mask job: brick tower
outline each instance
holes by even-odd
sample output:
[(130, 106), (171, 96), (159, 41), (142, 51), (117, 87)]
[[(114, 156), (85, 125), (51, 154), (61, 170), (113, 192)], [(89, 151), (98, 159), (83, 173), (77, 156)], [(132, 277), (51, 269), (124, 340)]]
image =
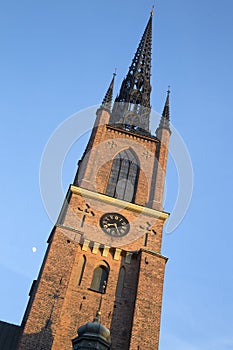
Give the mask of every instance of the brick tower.
[(22, 323), (23, 331), (18, 350), (30, 350), (37, 349), (70, 350), (78, 328), (93, 319), (100, 302), (102, 318), (100, 322), (110, 330), (112, 345), (112, 350), (158, 350), (163, 286), (165, 265), (167, 260), (161, 253), (162, 230), (169, 213), (163, 211), (163, 192), (170, 134), (169, 121), (169, 90), (159, 126), (154, 136), (149, 130), (151, 77), (152, 12), (127, 75), (123, 81), (119, 92), (112, 106), (112, 101), (115, 73), (101, 106), (97, 111), (95, 123), (88, 144), (81, 160), (73, 183), (69, 189), (60, 214), (48, 240), (48, 248), (37, 280), (32, 285), (29, 302)]

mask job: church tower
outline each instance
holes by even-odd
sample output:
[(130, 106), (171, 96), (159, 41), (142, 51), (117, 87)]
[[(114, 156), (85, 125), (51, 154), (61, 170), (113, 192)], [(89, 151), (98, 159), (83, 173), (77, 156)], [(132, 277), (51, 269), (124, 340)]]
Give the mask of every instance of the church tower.
[(169, 213), (163, 211), (163, 194), (170, 133), (169, 120), (169, 90), (160, 122), (155, 134), (150, 131), (151, 56), (153, 11), (152, 11), (127, 75), (123, 81), (118, 95), (113, 103), (114, 75), (103, 101), (96, 114), (96, 118), (89, 141), (79, 165), (73, 184), (69, 188), (61, 212), (48, 240), (48, 246), (38, 278), (32, 285), (29, 302), (22, 323), (23, 331), (18, 350), (72, 350), (72, 342), (77, 349), (82, 338), (75, 341), (77, 329), (86, 324), (94, 317), (99, 304), (101, 304), (101, 323), (110, 330), (112, 350), (158, 350), (162, 299), (165, 263), (168, 259), (161, 254), (162, 230)]

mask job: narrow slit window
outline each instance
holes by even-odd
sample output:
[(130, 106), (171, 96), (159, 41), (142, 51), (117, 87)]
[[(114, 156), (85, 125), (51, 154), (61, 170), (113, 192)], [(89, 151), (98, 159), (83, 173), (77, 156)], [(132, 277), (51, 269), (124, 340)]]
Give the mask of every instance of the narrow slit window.
[(80, 286), (81, 284), (84, 272), (86, 263), (86, 256), (84, 255), (81, 257), (80, 258), (78, 263), (77, 274), (77, 285)]

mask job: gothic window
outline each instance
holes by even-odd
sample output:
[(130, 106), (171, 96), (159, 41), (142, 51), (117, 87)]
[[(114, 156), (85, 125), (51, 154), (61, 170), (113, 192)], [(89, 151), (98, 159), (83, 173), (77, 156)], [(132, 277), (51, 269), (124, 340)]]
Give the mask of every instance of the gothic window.
[(125, 268), (123, 265), (120, 269), (118, 280), (116, 295), (120, 297), (121, 296), (122, 296), (124, 286), (125, 274)]
[(127, 149), (117, 154), (113, 161), (112, 167), (109, 178), (106, 193), (106, 195), (131, 202), (135, 201), (134, 200), (138, 180), (139, 168), (138, 162), (135, 155), (131, 150)]
[(109, 272), (109, 268), (108, 267), (104, 265), (99, 265), (101, 266), (96, 267), (94, 271), (92, 280), (91, 285), (91, 289), (98, 292), (103, 293), (105, 293), (106, 289)]
[(84, 255), (81, 257), (80, 258), (78, 262), (77, 273), (77, 285), (80, 286), (82, 281), (83, 276), (86, 263), (86, 256)]

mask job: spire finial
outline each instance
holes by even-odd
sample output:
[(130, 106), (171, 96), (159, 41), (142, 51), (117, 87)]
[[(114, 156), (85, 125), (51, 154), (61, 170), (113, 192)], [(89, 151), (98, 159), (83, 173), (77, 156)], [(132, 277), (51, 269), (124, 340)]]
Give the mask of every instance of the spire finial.
[(100, 323), (101, 313), (100, 309), (101, 311), (102, 301), (102, 295), (101, 295), (99, 303), (98, 309), (96, 313), (96, 315), (93, 321), (93, 322), (97, 322)]
[(167, 93), (170, 94), (171, 90), (171, 86), (169, 84), (168, 87)]
[(98, 310), (97, 312), (102, 312), (100, 311), (101, 309), (102, 303), (103, 297), (102, 299), (102, 295), (101, 295), (99, 303)]
[(154, 13), (154, 11), (155, 5), (153, 3), (152, 8), (152, 9), (150, 13), (151, 17), (153, 17)]
[(101, 321), (101, 312), (98, 310), (97, 309), (96, 315), (93, 321), (93, 322), (100, 323)]

